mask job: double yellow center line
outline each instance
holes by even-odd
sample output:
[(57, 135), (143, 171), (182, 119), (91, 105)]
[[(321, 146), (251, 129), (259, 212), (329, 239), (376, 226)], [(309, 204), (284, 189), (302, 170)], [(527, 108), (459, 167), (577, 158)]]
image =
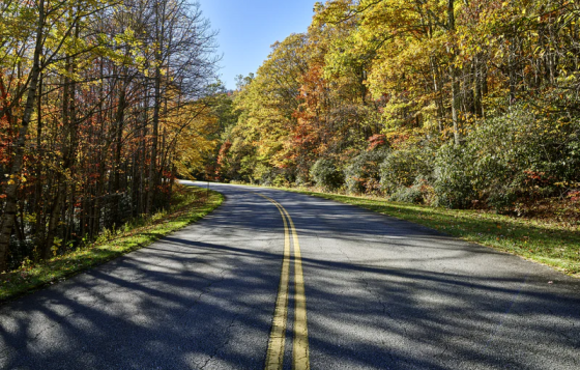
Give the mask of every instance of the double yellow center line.
[(288, 319), (288, 304), (291, 254), (290, 241), (290, 232), (292, 235), (292, 240), (294, 248), (295, 296), (294, 325), (292, 359), (292, 366), (294, 370), (310, 370), (308, 335), (306, 305), (304, 286), (304, 280), (300, 247), (296, 230), (291, 217), (282, 205), (276, 201), (262, 194), (257, 194), (273, 203), (278, 209), (283, 219), (285, 232), (285, 245), (281, 276), (277, 297), (273, 323), (268, 346), (265, 370), (282, 370), (283, 365), (287, 319)]

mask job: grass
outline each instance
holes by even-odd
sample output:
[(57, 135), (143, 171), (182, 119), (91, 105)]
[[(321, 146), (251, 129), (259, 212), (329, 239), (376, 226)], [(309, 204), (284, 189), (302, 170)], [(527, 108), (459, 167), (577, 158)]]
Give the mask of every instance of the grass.
[(537, 262), (550, 266), (573, 277), (580, 278), (580, 229), (578, 225), (574, 226), (561, 222), (518, 218), (501, 215), (493, 213), (474, 210), (455, 210), (408, 204), (391, 202), (381, 199), (362, 196), (348, 196), (293, 189), (286, 190), (323, 198), (357, 206), (376, 212), (429, 227), (458, 238), (522, 257)]
[(201, 219), (220, 205), (224, 199), (222, 195), (213, 191), (206, 194), (206, 190), (198, 188), (182, 188), (175, 198), (176, 203), (170, 210), (160, 212), (147, 219), (137, 220), (114, 232), (106, 231), (98, 238), (96, 242), (88, 246), (39, 264), (25, 263), (20, 269), (0, 275), (0, 302), (7, 301), (49, 285), (57, 283), (88, 269), (149, 245), (160, 238)]

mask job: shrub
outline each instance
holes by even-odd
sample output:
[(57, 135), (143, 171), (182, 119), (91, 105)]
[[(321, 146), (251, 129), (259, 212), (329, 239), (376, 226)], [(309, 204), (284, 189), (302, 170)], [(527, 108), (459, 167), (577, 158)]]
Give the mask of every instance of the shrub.
[(316, 185), (324, 189), (329, 190), (334, 190), (340, 188), (344, 183), (344, 177), (342, 171), (340, 171), (335, 161), (331, 159), (325, 158), (321, 158), (315, 162), (310, 171), (311, 176)]
[(465, 208), (470, 206), (473, 200), (479, 200), (501, 213), (510, 210), (518, 199), (528, 201), (564, 194), (564, 190), (561, 185), (577, 181), (580, 164), (580, 151), (577, 150), (580, 125), (571, 122), (564, 124), (556, 119), (550, 119), (538, 116), (521, 107), (514, 107), (503, 116), (490, 119), (475, 127), (465, 138), (465, 142), (459, 147), (448, 144), (441, 147), (436, 157), (434, 186), (438, 205), (456, 208)]
[(420, 186), (416, 185), (406, 188), (401, 188), (391, 195), (389, 199), (392, 201), (406, 203), (419, 204), (423, 203), (423, 194)]
[(432, 151), (428, 148), (413, 147), (409, 149), (394, 151), (386, 157), (380, 167), (380, 181), (382, 189), (389, 194), (393, 194), (403, 188), (408, 188), (412, 186), (418, 177), (430, 177), (432, 170)]
[(272, 185), (276, 187), (289, 187), (291, 183), (292, 182), (288, 180), (284, 174), (280, 174), (276, 175), (272, 182)]
[(255, 164), (252, 175), (252, 180), (256, 181), (257, 183), (266, 186), (272, 186), (277, 175), (274, 168), (264, 163), (259, 162)]
[(460, 147), (455, 147), (452, 143), (442, 146), (439, 150), (435, 161), (434, 174), (435, 180), (433, 186), (436, 196), (434, 205), (450, 208), (465, 208), (469, 207), (474, 196), (472, 185), (472, 175), (470, 168), (474, 159), (474, 152), (468, 151)]
[(389, 153), (385, 148), (373, 151), (363, 151), (351, 161), (349, 165), (345, 168), (344, 173), (347, 190), (352, 193), (375, 193), (380, 191), (380, 166)]

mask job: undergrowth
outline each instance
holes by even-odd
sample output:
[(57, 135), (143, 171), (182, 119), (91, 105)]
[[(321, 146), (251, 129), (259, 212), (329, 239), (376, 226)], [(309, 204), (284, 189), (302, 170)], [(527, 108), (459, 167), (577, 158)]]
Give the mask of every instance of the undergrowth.
[(193, 187), (180, 187), (181, 191), (175, 193), (174, 206), (150, 217), (137, 219), (116, 230), (106, 230), (92, 243), (67, 254), (36, 264), (26, 259), (19, 269), (0, 275), (0, 301), (6, 301), (48, 285), (54, 284), (78, 273), (149, 245), (155, 241), (202, 218), (219, 206), (224, 200), (223, 196), (216, 192)]

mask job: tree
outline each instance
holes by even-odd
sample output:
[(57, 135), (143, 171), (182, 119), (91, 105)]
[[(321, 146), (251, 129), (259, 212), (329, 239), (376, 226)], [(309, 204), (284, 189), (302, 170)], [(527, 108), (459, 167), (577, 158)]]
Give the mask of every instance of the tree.
[(12, 269), (26, 258), (35, 260), (47, 258), (88, 242), (104, 228), (117, 227), (131, 217), (153, 212), (168, 204), (176, 166), (182, 160), (177, 151), (184, 149), (184, 134), (190, 135), (190, 147), (209, 148), (211, 144), (201, 131), (196, 137), (193, 128), (203, 130), (210, 126), (198, 101), (205, 95), (214, 79), (215, 63), (213, 38), (215, 34), (199, 9), (199, 4), (168, 0), (66, 1), (5, 1), (0, 7), (0, 156), (0, 170), (5, 180), (0, 198), (1, 213), (0, 242), (0, 270)]

